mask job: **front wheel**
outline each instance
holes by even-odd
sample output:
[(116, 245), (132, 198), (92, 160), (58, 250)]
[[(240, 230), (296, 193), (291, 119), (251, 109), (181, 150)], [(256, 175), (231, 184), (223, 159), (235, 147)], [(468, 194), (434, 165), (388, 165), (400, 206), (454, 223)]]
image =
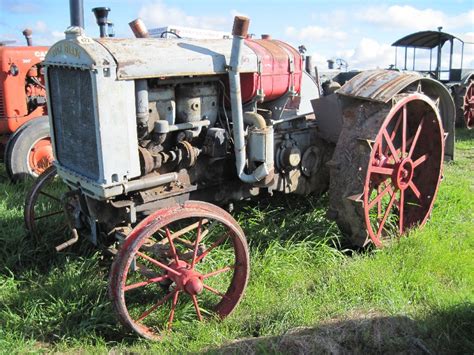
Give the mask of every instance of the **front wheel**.
[(42, 116), (27, 123), (14, 133), (7, 144), (5, 152), (5, 161), (7, 173), (11, 181), (15, 182), (23, 180), (29, 177), (36, 178), (49, 167), (50, 167), (54, 159), (50, 136), (48, 116)]
[(230, 314), (238, 304), (245, 290), (249, 274), (249, 255), (245, 236), (235, 220), (227, 212), (216, 206), (203, 202), (189, 201), (181, 205), (177, 205), (157, 211), (142, 221), (125, 240), (112, 266), (109, 285), (111, 297), (120, 321), (127, 327), (148, 339), (157, 340), (176, 323), (188, 322), (194, 319), (201, 320), (206, 316), (215, 315), (222, 318)]

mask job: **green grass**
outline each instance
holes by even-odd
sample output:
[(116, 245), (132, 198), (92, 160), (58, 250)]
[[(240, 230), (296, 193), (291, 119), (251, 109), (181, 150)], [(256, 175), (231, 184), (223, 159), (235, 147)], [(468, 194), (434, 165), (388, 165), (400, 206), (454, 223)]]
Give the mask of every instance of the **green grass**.
[(238, 205), (235, 214), (248, 238), (251, 255), (251, 278), (244, 298), (233, 315), (223, 321), (190, 322), (179, 325), (180, 330), (169, 335), (160, 343), (152, 343), (138, 338), (117, 324), (107, 294), (107, 279), (110, 261), (84, 244), (74, 250), (56, 254), (32, 242), (25, 232), (22, 223), (22, 204), (29, 184), (12, 186), (4, 181), (0, 184), (0, 312), (0, 352), (10, 353), (31, 351), (62, 352), (82, 351), (91, 352), (191, 352), (292, 351), (319, 352), (340, 349), (363, 352), (474, 353), (474, 132), (459, 131), (457, 144), (457, 160), (446, 165), (445, 178), (441, 186), (432, 217), (423, 230), (412, 231), (409, 236), (389, 248), (369, 252), (355, 253), (338, 249), (339, 232), (336, 226), (325, 218), (327, 198), (284, 196), (270, 200)]

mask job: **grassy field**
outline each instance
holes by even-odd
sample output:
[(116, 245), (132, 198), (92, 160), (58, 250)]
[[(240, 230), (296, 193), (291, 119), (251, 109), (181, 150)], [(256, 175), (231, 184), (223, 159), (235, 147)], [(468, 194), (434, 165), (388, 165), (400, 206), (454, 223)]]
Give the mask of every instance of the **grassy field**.
[(0, 186), (0, 352), (9, 353), (33, 351), (56, 352), (207, 352), (342, 352), (350, 350), (360, 352), (474, 353), (474, 132), (459, 131), (457, 145), (457, 160), (446, 165), (445, 175), (431, 219), (423, 230), (414, 232), (390, 248), (359, 253), (337, 249), (339, 234), (337, 227), (325, 218), (328, 197), (285, 197), (266, 202), (239, 205), (235, 214), (246, 233), (250, 246), (252, 271), (245, 297), (233, 315), (224, 321), (184, 322), (160, 343), (148, 342), (128, 333), (116, 322), (107, 294), (107, 278), (110, 261), (83, 244), (75, 250), (56, 254), (32, 242), (24, 230), (22, 208), (28, 184), (11, 186), (4, 179)]

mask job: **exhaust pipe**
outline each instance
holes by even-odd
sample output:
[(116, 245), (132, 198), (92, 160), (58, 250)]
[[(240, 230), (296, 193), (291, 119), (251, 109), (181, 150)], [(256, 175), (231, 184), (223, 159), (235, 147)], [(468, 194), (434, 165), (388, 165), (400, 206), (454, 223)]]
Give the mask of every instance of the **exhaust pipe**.
[(83, 1), (81, 0), (71, 0), (69, 1), (70, 7), (70, 20), (71, 26), (84, 28), (84, 20)]
[(28, 28), (25, 28), (22, 33), (25, 37), (27, 44), (27, 46), (31, 46), (33, 45), (32, 40), (32, 30)]
[(145, 24), (144, 23), (140, 18), (137, 18), (129, 23), (129, 25), (136, 38), (149, 38), (150, 36)]
[(108, 37), (107, 29), (108, 23), (108, 14), (111, 10), (107, 7), (97, 7), (92, 9), (92, 11), (94, 14), (96, 18), (97, 24), (99, 26), (100, 32), (100, 36), (101, 38)]
[[(237, 174), (242, 182), (249, 183), (255, 183), (263, 179), (270, 174), (272, 163), (265, 161), (261, 164), (250, 174), (246, 174), (244, 171), (246, 164), (246, 147), (244, 133), (244, 117), (242, 105), (240, 75), (239, 69), (241, 58), (241, 52), (244, 41), (247, 37), (250, 19), (242, 16), (235, 16), (234, 23), (232, 32), (233, 38), (229, 67), (228, 71), (233, 128), (234, 146), (234, 150), (236, 158), (236, 164)], [(246, 119), (252, 122), (258, 123), (259, 127), (265, 125), (264, 120), (257, 117), (259, 115), (246, 115)], [(273, 146), (273, 141), (267, 143)], [(264, 129), (267, 127), (261, 127)]]

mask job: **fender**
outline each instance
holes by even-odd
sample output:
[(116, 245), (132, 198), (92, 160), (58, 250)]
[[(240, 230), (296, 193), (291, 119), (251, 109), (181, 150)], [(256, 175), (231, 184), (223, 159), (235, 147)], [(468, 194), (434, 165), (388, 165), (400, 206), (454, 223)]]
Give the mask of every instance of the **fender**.
[(442, 121), (444, 130), (447, 135), (445, 145), (445, 160), (449, 161), (454, 159), (454, 142), (455, 140), (454, 129), (456, 114), (454, 102), (448, 88), (440, 82), (416, 72), (402, 72), (390, 70), (372, 70), (362, 72), (344, 84), (336, 93), (340, 96), (382, 103), (388, 103), (396, 95), (403, 92), (416, 91), (424, 93), (437, 103)]

